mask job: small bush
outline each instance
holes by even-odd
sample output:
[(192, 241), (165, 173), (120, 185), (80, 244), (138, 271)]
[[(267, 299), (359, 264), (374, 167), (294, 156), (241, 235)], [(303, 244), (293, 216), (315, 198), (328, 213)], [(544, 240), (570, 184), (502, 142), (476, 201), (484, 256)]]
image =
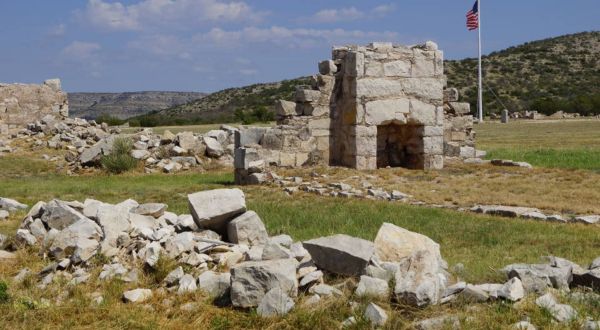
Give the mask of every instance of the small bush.
[(114, 174), (118, 174), (129, 171), (137, 167), (139, 161), (131, 156), (131, 152), (133, 147), (133, 142), (128, 138), (116, 138), (113, 144), (113, 148), (110, 154), (102, 157), (101, 162), (102, 166), (109, 172)]
[(8, 302), (10, 297), (8, 293), (8, 286), (5, 282), (1, 281), (0, 282), (0, 304), (3, 304)]

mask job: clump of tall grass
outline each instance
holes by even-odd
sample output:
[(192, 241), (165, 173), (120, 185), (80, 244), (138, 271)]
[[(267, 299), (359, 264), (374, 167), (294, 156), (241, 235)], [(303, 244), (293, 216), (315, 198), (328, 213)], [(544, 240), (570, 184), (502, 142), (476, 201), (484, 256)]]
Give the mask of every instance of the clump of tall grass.
[(136, 168), (139, 161), (131, 156), (131, 152), (133, 148), (133, 141), (129, 138), (119, 137), (114, 140), (111, 153), (102, 157), (101, 162), (104, 169), (110, 173), (114, 174), (118, 174), (126, 172)]

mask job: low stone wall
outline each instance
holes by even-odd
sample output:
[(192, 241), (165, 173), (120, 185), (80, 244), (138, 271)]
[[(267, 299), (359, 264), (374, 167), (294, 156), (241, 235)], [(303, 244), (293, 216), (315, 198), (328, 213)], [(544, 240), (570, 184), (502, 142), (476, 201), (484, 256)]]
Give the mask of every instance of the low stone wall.
[(6, 134), (9, 128), (13, 128), (22, 127), (30, 123), (40, 120), (45, 116), (51, 114), (57, 117), (68, 117), (68, 103), (67, 94), (61, 90), (61, 83), (59, 79), (50, 79), (39, 85), (33, 84), (4, 84), (0, 83), (0, 134)]

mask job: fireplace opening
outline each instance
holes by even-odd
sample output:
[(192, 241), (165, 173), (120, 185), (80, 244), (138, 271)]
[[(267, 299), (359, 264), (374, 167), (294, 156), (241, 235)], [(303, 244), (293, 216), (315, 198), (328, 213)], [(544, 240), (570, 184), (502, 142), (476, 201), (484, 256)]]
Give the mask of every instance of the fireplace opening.
[(377, 126), (377, 168), (396, 167), (401, 167), (411, 169), (423, 169), (423, 138), (421, 133), (423, 126), (419, 125), (406, 125), (391, 124), (385, 125)]

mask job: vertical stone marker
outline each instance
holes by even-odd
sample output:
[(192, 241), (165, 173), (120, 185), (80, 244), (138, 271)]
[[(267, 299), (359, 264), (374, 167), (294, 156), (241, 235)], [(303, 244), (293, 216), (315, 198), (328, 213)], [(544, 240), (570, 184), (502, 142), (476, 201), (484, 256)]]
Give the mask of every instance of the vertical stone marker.
[(507, 109), (503, 109), (501, 115), (501, 123), (505, 123), (504, 124), (508, 123), (509, 119), (509, 113)]

